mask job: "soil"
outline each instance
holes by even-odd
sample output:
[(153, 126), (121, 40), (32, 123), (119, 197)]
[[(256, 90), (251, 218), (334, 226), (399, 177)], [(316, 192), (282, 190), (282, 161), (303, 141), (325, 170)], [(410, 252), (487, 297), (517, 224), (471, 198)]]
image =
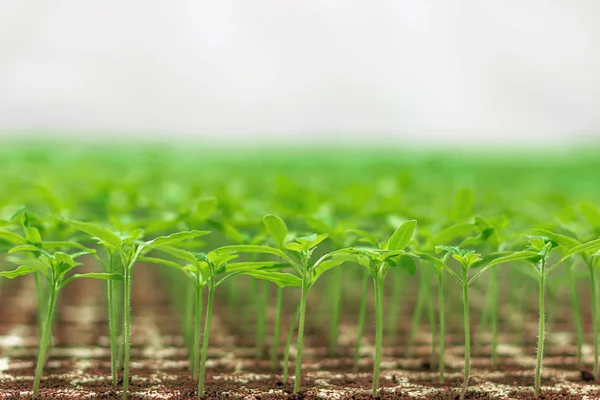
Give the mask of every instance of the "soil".
[[(326, 328), (307, 321), (302, 389), (298, 395), (293, 395), (293, 378), (283, 382), (280, 370), (271, 371), (268, 355), (257, 361), (252, 325), (246, 334), (240, 326), (240, 313), (232, 313), (226, 306), (227, 300), (225, 292), (216, 298), (207, 367), (206, 399), (371, 399), (373, 338), (371, 326), (364, 340), (358, 370), (354, 372), (355, 313), (342, 318), (339, 353), (335, 358), (327, 356)], [(103, 281), (80, 280), (69, 285), (61, 292), (54, 331), (54, 343), (41, 386), (39, 399), (121, 399), (121, 390), (111, 383)], [(130, 399), (197, 399), (197, 383), (192, 380), (186, 353), (179, 330), (180, 322), (176, 311), (171, 305), (160, 275), (146, 267), (143, 273), (135, 272), (132, 305), (131, 383), (129, 393)], [(457, 400), (462, 382), (463, 350), (460, 329), (447, 337), (446, 382), (439, 383), (436, 363), (431, 361), (431, 337), (424, 326), (417, 336), (410, 357), (403, 346), (410, 323), (410, 308), (399, 329), (397, 345), (386, 344), (383, 355), (379, 399), (424, 399)], [(0, 300), (0, 399), (31, 398), (37, 347), (35, 291), (32, 280), (24, 277), (2, 286)], [(521, 343), (515, 342), (515, 335), (501, 334), (498, 367), (491, 364), (489, 343), (484, 340), (478, 351), (473, 351), (471, 368), (472, 374), (466, 399), (533, 399), (536, 323), (526, 326)], [(584, 348), (583, 366), (577, 364), (574, 330), (569, 321), (557, 320), (547, 337), (541, 399), (600, 399), (600, 387), (591, 374), (591, 349)], [(284, 334), (292, 313), (284, 317)], [(289, 367), (292, 375), (295, 361), (292, 354)], [(320, 299), (312, 298), (313, 305)]]

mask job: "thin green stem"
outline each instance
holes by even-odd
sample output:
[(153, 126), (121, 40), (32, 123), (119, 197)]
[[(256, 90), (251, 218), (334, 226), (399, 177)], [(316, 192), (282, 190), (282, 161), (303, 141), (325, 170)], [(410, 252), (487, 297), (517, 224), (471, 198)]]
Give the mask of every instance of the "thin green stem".
[(205, 319), (205, 323), (203, 341), (201, 357), (200, 369), (198, 383), (198, 397), (200, 398), (204, 396), (205, 377), (206, 362), (209, 340), (211, 324), (212, 312), (213, 301), (214, 295), (214, 282), (209, 282), (208, 291), (208, 296)]
[(390, 299), (388, 304), (387, 323), (387, 335), (391, 343), (396, 343), (398, 324), (402, 301), (401, 298), (403, 285), (405, 281), (403, 278), (401, 271), (391, 271), (392, 277), (392, 290), (390, 294)]
[(360, 351), (364, 332), (366, 311), (367, 296), (368, 292), (369, 279), (369, 275), (366, 269), (363, 273), (361, 288), (361, 292), (359, 310), (358, 320), (357, 327), (357, 336), (354, 353), (354, 371), (357, 372), (358, 370), (358, 364), (360, 356)]
[(376, 397), (379, 381), (383, 332), (383, 294), (384, 284), (383, 277), (377, 277), (374, 279), (375, 301), (376, 327), (375, 349), (374, 362), (373, 378), (372, 395)]
[[(187, 348), (190, 361), (190, 368), (193, 372), (195, 367), (194, 360), (194, 351), (195, 343), (194, 339), (196, 330), (200, 328), (201, 322), (194, 320), (196, 311), (195, 306), (197, 302), (197, 286), (191, 282), (186, 282), (185, 291), (185, 299), (183, 319), (183, 328), (182, 326), (184, 341)], [(193, 376), (198, 377), (195, 373)]]
[(276, 369), (279, 361), (278, 354), (280, 339), (281, 325), (281, 321), (283, 305), (283, 288), (279, 287), (278, 286), (276, 294), (276, 306), (274, 326), (273, 337), (271, 345), (270, 358), (271, 369)]
[(265, 349), (266, 327), (268, 298), (269, 294), (266, 282), (257, 282), (258, 286), (258, 294), (256, 298), (256, 310), (257, 308), (256, 317), (256, 360), (262, 359)]
[(300, 307), (299, 322), (298, 336), (297, 345), (297, 350), (296, 365), (294, 387), (294, 393), (297, 394), (300, 388), (300, 383), (302, 376), (302, 365), (303, 345), (304, 327), (305, 323), (306, 301), (309, 288), (309, 283), (307, 277), (305, 277), (302, 282), (302, 291)]
[(42, 374), (45, 362), (46, 362), (46, 354), (51, 341), (51, 337), (52, 323), (59, 289), (54, 285), (50, 290), (50, 296), (47, 307), (45, 308), (46, 312), (42, 330), (41, 332), (40, 339), (38, 356), (33, 392), (33, 399), (37, 398)]
[(123, 400), (127, 399), (127, 395), (129, 380), (130, 343), (131, 335), (131, 317), (130, 312), (131, 308), (132, 270), (129, 265), (126, 265), (124, 271), (124, 304), (123, 311), (124, 315), (123, 336), (124, 365), (123, 366), (123, 389), (122, 398)]
[(108, 280), (107, 284), (108, 306), (109, 334), (111, 358), (111, 372), (113, 385), (116, 386), (118, 382), (118, 341), (117, 324), (114, 306), (114, 280)]
[(443, 274), (443, 272), (441, 269), (438, 273), (438, 301), (439, 323), (439, 382), (444, 384), (445, 378), (444, 374), (445, 372), (445, 327), (444, 304)]
[(580, 307), (576, 285), (575, 279), (573, 275), (573, 266), (568, 266), (569, 280), (570, 300), (571, 312), (576, 329), (577, 347), (577, 361), (578, 365), (582, 366), (582, 349), (584, 340), (584, 336), (583, 325)]
[(289, 376), (289, 358), (291, 343), (293, 338), (293, 334), (299, 317), (300, 309), (300, 303), (295, 311), (293, 320), (290, 325), (286, 342), (284, 357), (283, 370), (283, 381), (286, 382)]
[(427, 284), (425, 287), (426, 291), (429, 327), (431, 335), (431, 345), (430, 364), (430, 368), (434, 368), (435, 363), (436, 359), (436, 351), (437, 343), (436, 339), (435, 314), (434, 302), (433, 297), (432, 288), (430, 284), (429, 278), (429, 273), (427, 273)]
[[(113, 385), (117, 387), (118, 381), (118, 344), (117, 315), (115, 308), (115, 284), (114, 280), (107, 280), (108, 311), (109, 329), (109, 334), (111, 358), (111, 372)], [(109, 254), (109, 272), (113, 272), (113, 264), (114, 260), (112, 251)]]
[(421, 323), (422, 316), (425, 300), (425, 289), (422, 287), (425, 283), (425, 278), (422, 273), (419, 277), (419, 280), (417, 298), (410, 329), (406, 352), (407, 357), (412, 354), (413, 347), (417, 332)]
[(462, 285), (463, 291), (463, 307), (464, 327), (465, 345), (464, 366), (463, 383), (461, 392), (460, 396), (460, 400), (463, 400), (467, 389), (470, 376), (470, 322), (469, 303), (468, 290), (469, 286), (467, 283), (467, 268), (463, 268), (463, 274), (464, 280)]
[(589, 266), (592, 303), (592, 313), (593, 335), (594, 356), (594, 360), (593, 375), (597, 380), (599, 373), (599, 350), (598, 335), (599, 325), (597, 308), (598, 306), (597, 301), (597, 286), (596, 282), (594, 266), (590, 262)]
[(492, 296), (491, 315), (492, 344), (492, 350), (491, 354), (492, 360), (492, 365), (497, 367), (498, 363), (498, 356), (497, 352), (499, 340), (498, 327), (499, 304), (498, 287), (498, 274), (497, 269), (495, 266), (491, 271), (491, 280), (490, 291)]
[(193, 379), (196, 380), (198, 379), (199, 370), (200, 346), (200, 342), (201, 328), (203, 305), (204, 291), (204, 287), (200, 285), (200, 282), (198, 282), (195, 289), (195, 293), (196, 297), (195, 302), (195, 307), (194, 329), (194, 333), (192, 357), (192, 365)]
[(535, 378), (535, 396), (538, 397), (540, 393), (541, 383), (541, 378), (543, 355), (544, 350), (545, 308), (545, 301), (544, 297), (545, 293), (545, 276), (543, 275), (544, 267), (542, 267), (542, 273), (539, 279), (539, 326), (537, 350), (537, 354)]
[(334, 356), (337, 355), (338, 346), (339, 328), (341, 298), (342, 286), (341, 288), (342, 268), (335, 268), (332, 272), (331, 279), (333, 280), (329, 289), (330, 304), (329, 323), (329, 346), (328, 351), (330, 356)]

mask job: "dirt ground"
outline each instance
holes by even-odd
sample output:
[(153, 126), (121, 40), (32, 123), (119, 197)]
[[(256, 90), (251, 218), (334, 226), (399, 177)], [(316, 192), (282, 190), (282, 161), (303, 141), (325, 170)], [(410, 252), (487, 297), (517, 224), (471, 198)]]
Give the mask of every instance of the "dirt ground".
[[(339, 356), (333, 359), (327, 356), (326, 334), (314, 324), (308, 326), (305, 347), (303, 391), (297, 396), (292, 395), (293, 380), (282, 381), (281, 370), (270, 370), (268, 356), (256, 361), (253, 334), (247, 338), (240, 334), (235, 317), (225, 311), (224, 299), (219, 297), (214, 313), (207, 367), (207, 398), (282, 399), (362, 399), (371, 398), (372, 354), (372, 336), (365, 337), (358, 372), (353, 372), (353, 355), (355, 339), (355, 324), (344, 318), (341, 326)], [(61, 294), (54, 332), (54, 346), (41, 384), (40, 399), (116, 399), (121, 397), (120, 388), (111, 386), (110, 363), (103, 286), (101, 282), (82, 280), (65, 288)], [(191, 378), (185, 349), (179, 332), (180, 322), (159, 283), (160, 277), (152, 273), (136, 273), (133, 293), (131, 371), (130, 399), (185, 399), (197, 397), (196, 384)], [(36, 301), (32, 280), (18, 278), (9, 285), (3, 285), (0, 298), (0, 400), (31, 397), (37, 348), (36, 329)], [(462, 377), (463, 358), (460, 332), (447, 336), (446, 384), (439, 384), (437, 371), (430, 361), (430, 334), (424, 329), (417, 337), (412, 353), (408, 358), (402, 346), (387, 345), (384, 349), (379, 399), (457, 399)], [(499, 367), (492, 366), (487, 342), (472, 356), (472, 375), (467, 399), (532, 399), (535, 361), (536, 320), (525, 329), (524, 345), (511, 344), (515, 338), (504, 333), (500, 338)], [(600, 385), (589, 380), (592, 350), (588, 345), (584, 349), (584, 366), (577, 366), (573, 327), (559, 321), (548, 335), (544, 362), (542, 399), (600, 399)], [(400, 327), (400, 332), (408, 330), (409, 321)], [(290, 375), (294, 367), (290, 359)]]

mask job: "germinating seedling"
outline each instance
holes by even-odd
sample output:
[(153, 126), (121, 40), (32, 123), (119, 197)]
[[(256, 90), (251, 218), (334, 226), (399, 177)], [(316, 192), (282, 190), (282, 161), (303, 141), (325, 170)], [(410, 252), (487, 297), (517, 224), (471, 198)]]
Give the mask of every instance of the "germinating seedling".
[(376, 336), (374, 362), (372, 394), (375, 396), (378, 390), (383, 333), (383, 306), (385, 278), (390, 268), (395, 267), (401, 267), (411, 274), (416, 273), (416, 266), (412, 258), (405, 258), (410, 254), (404, 250), (410, 241), (413, 235), (417, 224), (416, 220), (407, 221), (400, 225), (385, 244), (381, 244), (376, 240), (374, 249), (350, 249), (350, 252), (362, 258), (367, 261), (366, 267), (374, 283), (375, 300), (376, 330)]
[[(268, 270), (264, 268), (280, 268), (280, 263), (272, 262), (248, 262), (230, 263), (230, 261), (238, 257), (235, 250), (231, 246), (227, 248), (220, 248), (208, 253), (191, 252), (184, 250), (166, 251), (183, 260), (187, 261), (189, 265), (182, 267), (176, 264), (167, 264), (187, 272), (190, 277), (198, 282), (199, 287), (207, 286), (208, 292), (205, 314), (204, 333), (202, 340), (202, 346), (198, 380), (198, 398), (204, 397), (204, 391), (206, 364), (212, 317), (212, 309), (215, 289), (229, 278), (241, 274), (248, 275), (258, 279), (270, 281), (282, 287), (291, 286), (300, 286), (300, 279), (291, 274)], [(153, 259), (146, 258), (146, 261), (151, 261), (159, 263), (164, 263)], [(198, 328), (198, 339), (200, 334)]]
[(539, 230), (533, 233), (541, 233), (548, 237), (553, 241), (568, 248), (568, 250), (565, 255), (555, 266), (561, 262), (576, 255), (580, 255), (584, 262), (589, 272), (590, 285), (591, 291), (592, 315), (593, 342), (594, 352), (594, 357), (593, 376), (597, 379), (599, 375), (599, 331), (600, 317), (598, 313), (598, 303), (596, 276), (596, 269), (598, 266), (598, 258), (600, 258), (600, 239), (593, 240), (583, 244), (574, 243), (572, 238), (565, 239), (562, 235), (554, 235), (547, 231), (541, 232)]
[[(123, 399), (127, 398), (129, 379), (130, 346), (131, 332), (131, 295), (133, 267), (141, 256), (153, 250), (177, 245), (184, 241), (189, 240), (208, 234), (208, 231), (185, 231), (166, 236), (161, 236), (149, 241), (141, 241), (143, 233), (140, 229), (126, 234), (121, 234), (92, 223), (69, 220), (64, 221), (73, 227), (88, 234), (97, 240), (100, 245), (104, 246), (112, 257), (118, 257), (121, 264), (124, 278), (123, 311), (123, 395)], [(111, 343), (111, 351), (113, 374), (113, 380), (117, 363), (116, 345)], [(112, 321), (113, 330), (116, 323)], [(113, 288), (109, 286), (109, 294)], [(111, 317), (116, 318), (112, 313)], [(111, 334), (111, 339), (115, 339)]]
[(24, 258), (11, 260), (19, 265), (17, 269), (0, 273), (0, 276), (12, 279), (19, 276), (37, 273), (41, 274), (47, 283), (48, 294), (47, 305), (44, 310), (44, 319), (41, 331), (39, 348), (33, 392), (33, 398), (37, 397), (41, 378), (48, 348), (51, 342), (51, 335), (52, 323), (60, 290), (68, 283), (79, 278), (88, 278), (108, 280), (122, 280), (123, 276), (118, 274), (100, 273), (69, 274), (74, 268), (82, 264), (75, 260), (80, 257), (89, 254), (93, 254), (93, 250), (90, 249), (70, 254), (59, 252), (50, 253), (42, 248), (43, 242), (40, 246), (29, 244), (20, 245), (10, 249), (9, 254), (18, 252), (31, 254), (33, 258)]
[[(525, 251), (513, 253), (495, 253), (483, 260), (480, 255), (471, 250), (462, 249), (455, 246), (436, 246), (436, 251), (448, 253), (456, 260), (460, 263), (462, 273), (458, 274), (444, 262), (440, 265), (462, 286), (464, 327), (465, 335), (465, 349), (463, 383), (460, 396), (461, 400), (464, 398), (468, 385), (470, 374), (470, 325), (469, 302), (469, 286), (483, 273), (490, 268), (496, 265), (503, 263), (517, 261), (523, 261), (540, 258), (537, 253), (529, 251)], [(482, 261), (487, 261), (486, 265), (482, 268), (470, 278), (468, 273), (471, 268), (477, 266), (481, 266)]]
[(311, 261), (311, 257), (318, 244), (327, 238), (327, 234), (313, 234), (308, 236), (295, 238), (285, 244), (285, 251), (265, 246), (242, 245), (236, 246), (226, 246), (222, 248), (240, 252), (261, 253), (274, 255), (279, 257), (291, 266), (298, 275), (301, 281), (301, 296), (298, 319), (299, 320), (297, 348), (295, 382), (294, 383), (294, 393), (298, 393), (300, 388), (302, 364), (304, 328), (305, 324), (306, 305), (306, 301), (309, 289), (313, 286), (317, 279), (326, 271), (345, 262), (354, 260), (355, 258), (341, 250), (336, 251), (326, 254), (313, 263)]

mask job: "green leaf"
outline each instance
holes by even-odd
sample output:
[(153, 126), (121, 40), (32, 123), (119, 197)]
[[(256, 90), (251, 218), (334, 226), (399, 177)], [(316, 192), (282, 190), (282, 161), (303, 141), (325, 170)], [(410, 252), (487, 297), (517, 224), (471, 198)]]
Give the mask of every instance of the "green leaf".
[(218, 248), (219, 251), (224, 251), (246, 253), (257, 253), (270, 254), (278, 256), (284, 259), (290, 259), (283, 251), (268, 246), (258, 245), (230, 245)]
[(302, 285), (302, 280), (298, 277), (292, 274), (265, 270), (254, 270), (252, 271), (241, 272), (241, 274), (251, 276), (258, 279), (269, 281), (277, 285), (282, 288), (291, 286), (298, 287)]
[(462, 219), (470, 216), (472, 212), (473, 208), (474, 200), (474, 195), (472, 189), (464, 188), (459, 190), (456, 196), (453, 211), (454, 218), (458, 219)]
[(246, 262), (230, 263), (226, 264), (225, 268), (224, 273), (229, 273), (250, 271), (254, 270), (272, 268), (282, 268), (290, 265), (284, 263), (278, 262), (259, 261), (257, 262)]
[(142, 256), (137, 259), (141, 262), (146, 262), (161, 265), (167, 266), (178, 270), (184, 272), (185, 272), (185, 268), (179, 264), (175, 262), (158, 258), (152, 257)]
[(347, 262), (355, 263), (360, 264), (360, 260), (358, 254), (344, 253), (339, 253), (332, 256), (324, 261), (319, 263), (316, 267), (314, 271), (314, 277), (313, 282), (317, 280), (323, 273), (335, 267)]
[(271, 214), (264, 216), (263, 221), (266, 230), (268, 234), (274, 238), (279, 248), (283, 248), (284, 244), (288, 231), (287, 227), (284, 221), (280, 217)]
[(469, 235), (473, 232), (475, 227), (472, 223), (466, 222), (462, 222), (448, 227), (443, 230), (435, 235), (432, 239), (432, 244), (441, 243), (451, 243), (456, 239), (460, 237)]
[(540, 260), (541, 256), (540, 254), (535, 252), (529, 251), (522, 251), (514, 253), (507, 255), (502, 255), (505, 253), (498, 253), (497, 257), (488, 262), (488, 264), (476, 273), (468, 282), (469, 285), (476, 280), (480, 275), (488, 269), (496, 265), (509, 262), (514, 262), (519, 261), (526, 262), (530, 264), (536, 263)]
[(145, 251), (149, 251), (156, 248), (166, 246), (172, 246), (181, 242), (193, 239), (201, 236), (208, 235), (211, 231), (203, 231), (193, 230), (191, 231), (185, 231), (172, 234), (171, 235), (158, 237), (145, 243)]
[(389, 240), (387, 248), (390, 250), (402, 250), (407, 246), (411, 239), (414, 233), (417, 224), (417, 220), (409, 220), (400, 225), (392, 235)]
[(160, 247), (155, 250), (163, 252), (177, 258), (194, 264), (197, 260), (194, 254), (190, 251), (172, 247), (164, 246), (165, 247)]
[(43, 242), (43, 244), (44, 249), (61, 248), (72, 248), (92, 251), (92, 249), (90, 249), (83, 245), (76, 242), (70, 241), (47, 241)]
[(216, 210), (218, 206), (218, 199), (215, 197), (208, 197), (206, 198), (200, 199), (196, 205), (194, 216), (197, 220), (204, 220), (210, 217)]
[(76, 279), (84, 278), (88, 278), (102, 280), (116, 280), (120, 281), (124, 280), (124, 276), (122, 274), (114, 273), (84, 273), (82, 274), (75, 274), (70, 277), (61, 283), (61, 287), (63, 287), (70, 282)]
[(315, 247), (324, 240), (328, 238), (329, 234), (312, 234), (308, 236), (295, 238), (294, 240), (286, 245), (286, 249), (302, 252), (306, 252)]
[(4, 229), (0, 229), (0, 239), (3, 239), (13, 244), (26, 244), (27, 240), (23, 237), (17, 234), (10, 231)]
[(568, 248), (572, 248), (580, 245), (581, 243), (577, 240), (568, 236), (561, 234), (555, 233), (551, 231), (544, 229), (532, 229), (531, 232), (534, 235), (547, 237), (547, 238), (561, 246)]
[(580, 252), (593, 251), (599, 249), (600, 249), (600, 239), (596, 239), (591, 241), (572, 248), (567, 252), (564, 258), (567, 258), (575, 254), (582, 253)]
[(64, 221), (76, 229), (86, 233), (91, 236), (97, 238), (101, 244), (105, 245), (114, 249), (120, 250), (122, 246), (122, 241), (120, 237), (115, 233), (108, 229), (92, 223), (69, 220), (65, 219)]
[(600, 228), (600, 210), (593, 203), (585, 202), (580, 205), (580, 211), (583, 216), (592, 227), (596, 228)]
[(9, 279), (13, 279), (19, 276), (27, 275), (36, 272), (36, 269), (26, 266), (22, 265), (20, 266), (14, 270), (10, 271), (4, 271), (0, 272), (0, 277), (4, 277)]
[(21, 221), (27, 242), (34, 245), (41, 246), (42, 242), (42, 239), (38, 229), (34, 227), (30, 226), (29, 217), (27, 213), (23, 212), (21, 215)]
[(354, 234), (360, 237), (359, 241), (370, 244), (374, 247), (378, 248), (380, 247), (379, 242), (375, 236), (368, 232), (363, 230), (355, 229), (348, 229), (344, 232), (351, 234)]
[(40, 253), (44, 251), (40, 248), (36, 246), (30, 244), (27, 244), (23, 245), (15, 246), (8, 251), (8, 254), (11, 254), (19, 252), (31, 252)]
[(49, 276), (49, 266), (45, 263), (39, 259), (35, 258), (17, 259), (13, 259), (9, 258), (8, 260), (12, 263), (31, 268), (47, 277)]
[(401, 269), (410, 275), (415, 275), (417, 269), (416, 260), (411, 256), (407, 254), (404, 255), (394, 256), (387, 259), (387, 264), (391, 267), (399, 268)]

